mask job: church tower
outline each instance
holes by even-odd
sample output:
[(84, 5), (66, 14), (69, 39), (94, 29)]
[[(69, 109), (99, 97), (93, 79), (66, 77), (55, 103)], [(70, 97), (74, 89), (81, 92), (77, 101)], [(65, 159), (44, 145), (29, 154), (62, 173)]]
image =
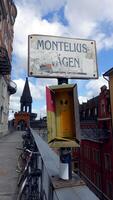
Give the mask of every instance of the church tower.
[(26, 80), (22, 95), (20, 99), (20, 105), (21, 103), (20, 107), (20, 111), (23, 112), (27, 112), (31, 114), (32, 112), (32, 97), (30, 91), (28, 80), (28, 78), (26, 78)]
[(30, 126), (33, 121), (34, 123), (34, 121), (37, 116), (37, 114), (36, 113), (32, 113), (32, 98), (29, 86), (28, 79), (27, 77), (25, 83), (21, 98), (20, 99), (20, 111), (17, 113), (16, 111), (15, 116), (14, 125), (16, 129), (25, 130), (25, 128)]

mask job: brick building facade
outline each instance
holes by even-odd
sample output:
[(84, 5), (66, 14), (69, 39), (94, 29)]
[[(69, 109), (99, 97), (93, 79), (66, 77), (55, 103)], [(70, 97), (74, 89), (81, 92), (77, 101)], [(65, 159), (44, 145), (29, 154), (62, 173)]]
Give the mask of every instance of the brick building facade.
[(81, 105), (80, 106), (80, 112), (81, 136), (80, 157), (80, 172), (82, 176), (85, 180), (91, 189), (98, 195), (100, 199), (113, 199), (113, 138), (111, 124), (111, 117), (110, 100), (110, 96), (109, 91), (106, 86), (103, 86), (99, 95), (96, 97)]
[(10, 95), (15, 93), (16, 91), (16, 85), (11, 79), (11, 58), (13, 47), (12, 49), (13, 37), (13, 28), (15, 20), (17, 14), (17, 10), (13, 1), (14, 0), (4, 0), (0, 1), (0, 137), (2, 134), (6, 134), (8, 130), (8, 117), (9, 105), (9, 101)]

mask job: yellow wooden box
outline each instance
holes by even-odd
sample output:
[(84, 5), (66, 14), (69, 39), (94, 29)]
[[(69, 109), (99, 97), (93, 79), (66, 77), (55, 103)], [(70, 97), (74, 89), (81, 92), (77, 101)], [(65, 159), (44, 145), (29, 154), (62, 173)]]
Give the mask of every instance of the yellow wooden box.
[(51, 141), (56, 140), (58, 141), (63, 139), (74, 140), (80, 140), (80, 132), (79, 113), (79, 107), (77, 91), (77, 85), (75, 84), (62, 84), (64, 85), (51, 86), (46, 88), (46, 92), (47, 112), (47, 117), (48, 137), (48, 142), (53, 142)]

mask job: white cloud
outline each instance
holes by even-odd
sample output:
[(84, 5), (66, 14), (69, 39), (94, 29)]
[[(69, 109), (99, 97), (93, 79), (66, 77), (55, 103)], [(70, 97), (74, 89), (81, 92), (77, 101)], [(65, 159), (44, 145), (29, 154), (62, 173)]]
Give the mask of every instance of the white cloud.
[[(113, 47), (113, 41), (112, 43), (113, 33), (112, 35), (113, 29), (113, 11), (112, 13), (113, 7), (113, 1), (111, 0), (103, 0), (103, 2), (97, 0), (93, 1), (87, 0), (82, 1), (82, 0), (77, 1), (73, 0), (68, 0), (65, 9), (65, 14), (69, 22), (70, 27), (70, 33), (72, 36), (86, 38), (94, 39), (98, 42), (97, 43), (98, 50), (101, 50), (103, 48), (108, 49), (112, 47)], [(111, 26), (111, 30), (110, 35), (108, 35), (108, 31), (105, 30), (109, 27), (107, 26)], [(102, 29), (103, 27), (104, 24), (104, 29)]]
[(16, 112), (20, 110), (20, 102), (19, 104), (20, 100), (20, 97), (18, 96), (13, 96), (15, 95), (11, 96), (10, 101), (10, 111), (12, 112)]
[[(97, 45), (98, 49), (104, 48), (108, 49), (113, 47), (113, 37), (112, 30), (109, 36), (101, 29), (101, 23), (112, 23), (108, 25), (113, 26), (113, 0), (103, 0), (103, 2), (97, 0), (93, 1), (87, 0), (82, 1), (82, 0), (77, 1), (73, 0), (52, 0), (54, 1), (46, 0), (36, 0), (30, 1), (22, 0), (17, 3), (17, 7), (18, 13), (15, 24), (14, 29), (14, 33), (15, 37), (14, 42), (14, 51), (16, 55), (27, 60), (28, 42), (28, 35), (33, 33), (38, 34), (57, 35), (84, 38), (89, 38), (97, 40)], [(59, 21), (59, 16), (55, 18), (54, 22), (49, 22), (45, 19), (41, 18), (50, 12), (58, 11), (64, 5), (64, 13), (66, 18), (69, 23), (67, 27), (62, 25), (62, 22)]]
[(88, 97), (83, 96), (79, 96), (78, 99), (79, 99), (79, 103), (82, 104), (83, 102), (87, 102), (88, 98)]
[[(36, 80), (33, 84), (29, 79), (29, 85), (31, 94), (33, 101), (34, 102), (38, 105), (34, 107), (33, 106), (32, 112), (39, 113), (41, 113), (41, 116), (45, 116), (46, 114), (46, 108), (45, 104), (46, 100), (46, 86), (53, 85), (55, 85), (57, 81), (55, 80), (57, 79), (44, 79), (46, 80), (42, 79), (36, 79)], [(13, 116), (14, 118), (12, 111), (15, 112), (21, 111), (20, 110), (20, 99), (22, 95), (23, 89), (25, 84), (25, 80), (21, 79), (16, 79), (18, 80), (13, 80), (17, 85), (17, 92), (13, 95), (10, 97), (10, 107), (9, 118), (10, 120)], [(41, 106), (39, 105), (40, 103), (41, 101)]]
[(61, 7), (65, 5), (66, 1), (67, 0), (61, 0), (63, 1), (59, 0), (51, 0), (53, 1), (49, 0), (40, 0), (40, 2), (39, 7), (42, 15), (45, 15), (49, 12), (47, 11), (51, 12), (59, 10)]
[(110, 37), (106, 38), (105, 38), (104, 42), (105, 46), (106, 49), (110, 49), (113, 48), (113, 33)]
[[(16, 110), (16, 106), (18, 108), (17, 104), (18, 105), (19, 105), (20, 97), (22, 96), (23, 88), (24, 90), (25, 80), (21, 79), (17, 79), (19, 80), (13, 80), (17, 85), (17, 92), (13, 95), (11, 96), (10, 101), (12, 106), (15, 107)], [(29, 82), (29, 85), (31, 93), (31, 95), (34, 100), (38, 100), (42, 98), (42, 93), (43, 93), (42, 91), (43, 89), (41, 85), (35, 84), (37, 85), (33, 84), (30, 80)]]
[(91, 80), (87, 83), (84, 85), (85, 95), (86, 96), (81, 96), (80, 94), (79, 98), (79, 102), (81, 103), (86, 102), (88, 102), (86, 101), (96, 96), (98, 96), (101, 90), (99, 89), (104, 85), (106, 85), (108, 88), (108, 81), (107, 81), (102, 77), (104, 76), (100, 76), (99, 79), (95, 80)]
[[(40, 16), (37, 16), (34, 11), (34, 9), (36, 9), (36, 7), (33, 9), (31, 11), (31, 6), (30, 8), (28, 4), (26, 4), (26, 7), (22, 7), (21, 5), (17, 7), (18, 11), (18, 13), (16, 21), (14, 28), (14, 50), (15, 54), (21, 58), (27, 59), (28, 51), (28, 35), (31, 34), (37, 34), (54, 35), (62, 35), (62, 33), (66, 31), (66, 28), (61, 24), (56, 21), (57, 22), (52, 22), (50, 23), (46, 20), (45, 19), (41, 19)], [(38, 13), (38, 10), (37, 11)]]
[(87, 96), (90, 97), (90, 98), (95, 96), (99, 94), (100, 92), (100, 88), (104, 85), (106, 85), (108, 88), (108, 82), (102, 77), (104, 76), (100, 76), (99, 79), (95, 80), (91, 80), (86, 84)]
[[(95, 39), (96, 41), (98, 50), (104, 49), (108, 49), (113, 48), (113, 36), (112, 32), (113, 22), (113, 0), (103, 0), (102, 2), (97, 0), (93, 1), (87, 0), (82, 1), (82, 0), (77, 1), (77, 0), (33, 0), (32, 1), (28, 0), (17, 0), (17, 5), (18, 13), (16, 21), (14, 28), (14, 53), (18, 59), (22, 60), (20, 68), (19, 65), (14, 66), (17, 72), (16, 80), (14, 80), (17, 84), (18, 88), (17, 93), (11, 97), (11, 107), (18, 111), (20, 106), (20, 97), (22, 94), (24, 84), (24, 80), (19, 78), (19, 72), (21, 68), (27, 68), (28, 35), (33, 33), (38, 34), (57, 35), (74, 37)], [(29, 81), (30, 86), (33, 100), (38, 101), (43, 101), (45, 106), (45, 86), (48, 85), (56, 84), (56, 80), (43, 79), (38, 79), (34, 81)], [(81, 102), (98, 95), (100, 91), (100, 87), (105, 84), (105, 80), (101, 77), (97, 80), (91, 80), (86, 84), (84, 86), (84, 90), (86, 90), (85, 94), (78, 97)], [(59, 20), (59, 16), (54, 18), (54, 21), (50, 22), (42, 17), (50, 12), (58, 11), (64, 5), (64, 13), (66, 18), (68, 22), (68, 26), (64, 26)], [(103, 22), (111, 24), (111, 31), (108, 36), (107, 31), (103, 30), (101, 26)], [(38, 112), (44, 113), (45, 108), (42, 109), (43, 105)]]
[(40, 113), (40, 118), (42, 118), (47, 115), (46, 110), (46, 105), (44, 105), (40, 110), (39, 115)]
[[(100, 21), (104, 19), (108, 19), (112, 20), (113, 18), (112, 7), (113, 9), (113, 1), (111, 0), (103, 0), (103, 2), (97, 0), (93, 1), (87, 0), (81, 1), (83, 0), (76, 1), (78, 0), (68, 0), (67, 3), (66, 12), (68, 15), (68, 17), (73, 24), (75, 18), (75, 20), (80, 20), (82, 18), (83, 20), (87, 20), (90, 19), (92, 21)], [(72, 18), (75, 17), (74, 19)]]
[(9, 113), (9, 119), (10, 121), (13, 117), (14, 119), (14, 113), (20, 111), (20, 97), (21, 97), (24, 85), (24, 83), (25, 83), (23, 79), (19, 79), (17, 80), (13, 80), (17, 85), (17, 91), (13, 96), (12, 94), (10, 98)]

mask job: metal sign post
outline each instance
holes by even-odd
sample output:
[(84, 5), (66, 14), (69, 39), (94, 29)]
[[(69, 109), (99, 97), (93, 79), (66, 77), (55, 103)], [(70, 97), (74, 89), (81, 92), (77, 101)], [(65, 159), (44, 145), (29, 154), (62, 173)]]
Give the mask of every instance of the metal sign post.
[[(61, 147), (59, 151), (60, 151), (60, 178), (69, 180), (72, 179), (72, 165), (71, 152), (71, 148), (67, 147), (68, 148)], [(63, 84), (68, 84), (68, 79), (66, 78), (58, 78), (58, 85)], [(67, 178), (65, 174), (66, 173), (66, 169), (64, 169), (67, 165)], [(63, 169), (62, 168), (63, 166)], [(63, 174), (62, 172), (63, 171)]]
[(68, 79), (66, 78), (58, 78), (58, 85), (63, 84), (68, 84)]

